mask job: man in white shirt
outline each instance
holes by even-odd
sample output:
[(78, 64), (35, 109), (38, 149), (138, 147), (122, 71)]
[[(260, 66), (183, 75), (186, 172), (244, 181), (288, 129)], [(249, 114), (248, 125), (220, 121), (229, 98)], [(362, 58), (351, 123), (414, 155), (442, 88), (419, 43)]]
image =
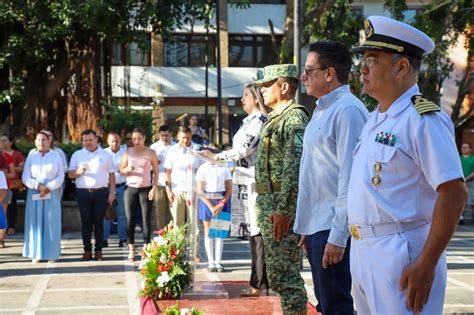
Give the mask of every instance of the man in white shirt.
[(318, 98), (317, 105), (312, 117), (305, 130), (299, 176), (299, 186), (296, 217), (294, 227), (295, 231), (302, 236), (300, 245), (307, 249), (307, 257), (311, 266), (315, 295), (318, 301), (317, 310), (324, 314), (354, 314), (354, 309), (351, 294), (351, 281), (349, 259), (350, 242), (347, 221), (347, 188), (352, 161), (352, 153), (369, 114), (363, 103), (351, 93), (347, 83), (352, 64), (351, 53), (343, 43), (332, 41), (320, 41), (310, 45), (304, 71), (301, 77), (308, 94)]
[(91, 235), (94, 230), (95, 244), (95, 260), (102, 260), (103, 224), (104, 214), (108, 203), (111, 204), (115, 199), (115, 173), (114, 163), (110, 155), (98, 147), (98, 139), (95, 131), (88, 129), (81, 133), (83, 148), (75, 152), (71, 158), (68, 175), (71, 179), (75, 179), (76, 189), (76, 196), (81, 216), (82, 226), (82, 236), (84, 247), (84, 254), (81, 260), (90, 260), (92, 257)]
[(172, 145), (176, 144), (172, 139), (170, 127), (166, 125), (163, 125), (159, 127), (160, 140), (151, 145), (150, 148), (156, 152), (157, 157), (159, 164), (158, 188), (154, 203), (157, 229), (161, 229), (168, 224), (171, 218), (170, 208), (170, 204), (166, 192), (166, 187), (165, 162), (167, 154)]
[[(126, 217), (124, 207), (124, 194), (126, 178), (120, 174), (120, 167), (122, 162), (122, 158), (127, 148), (121, 145), (121, 136), (116, 132), (113, 131), (108, 133), (107, 142), (109, 147), (104, 150), (106, 152), (111, 156), (114, 162), (115, 171), (116, 189), (116, 209), (117, 229), (119, 241), (119, 247), (123, 247), (123, 246), (127, 239), (126, 224)], [(103, 247), (108, 247), (108, 240), (113, 220), (108, 220), (104, 218), (104, 239)]]
[(179, 143), (171, 147), (166, 157), (165, 163), (166, 185), (166, 192), (169, 200), (172, 206), (172, 214), (173, 220), (177, 225), (181, 225), (193, 219), (190, 209), (186, 204), (188, 187), (188, 183), (193, 182), (192, 178), (190, 181), (187, 171), (189, 165), (192, 165), (193, 172), (195, 173), (197, 169), (202, 163), (200, 159), (188, 153), (186, 153), (184, 147), (196, 151), (201, 147), (191, 141), (192, 136), (190, 129), (186, 126), (180, 126), (177, 136)]

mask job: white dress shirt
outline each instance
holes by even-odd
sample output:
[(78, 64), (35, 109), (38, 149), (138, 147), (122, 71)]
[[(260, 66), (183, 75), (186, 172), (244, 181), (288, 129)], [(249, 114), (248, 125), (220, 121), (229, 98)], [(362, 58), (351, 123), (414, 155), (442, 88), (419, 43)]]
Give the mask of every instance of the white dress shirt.
[[(365, 226), (383, 223), (406, 222), (431, 219), (438, 194), (437, 189), (439, 185), (454, 179), (463, 178), (463, 174), (454, 138), (454, 129), (453, 124), (449, 117), (442, 111), (420, 115), (416, 110), (411, 100), (412, 96), (420, 94), (418, 86), (414, 85), (395, 101), (386, 112), (381, 113), (378, 109), (371, 114), (360, 136), (360, 141), (355, 150), (352, 170), (349, 183), (348, 198), (348, 213), (349, 223)], [(386, 132), (396, 137), (395, 142), (392, 146), (375, 141), (380, 132)], [(372, 180), (375, 174), (374, 167), (377, 162), (381, 167), (379, 174), (381, 180), (379, 185), (373, 185)]]
[(114, 162), (112, 158), (105, 150), (98, 148), (92, 152), (84, 148), (73, 153), (70, 163), (69, 168), (70, 171), (74, 171), (83, 165), (86, 167), (86, 172), (75, 179), (76, 187), (79, 188), (86, 188), (95, 189), (108, 187), (109, 183), (109, 173), (114, 173), (115, 171)]
[(59, 153), (51, 150), (44, 154), (44, 155), (37, 151), (30, 152), (25, 162), (22, 177), (22, 182), (30, 189), (37, 189), (39, 184), (44, 184), (50, 191), (60, 188), (64, 182), (65, 174), (63, 167), (63, 162)]
[[(174, 144), (169, 150), (166, 157), (165, 164), (165, 169), (171, 169), (171, 188), (172, 192), (185, 192), (188, 190), (187, 179), (187, 168), (191, 163), (193, 168), (194, 173), (203, 162), (198, 158), (190, 154), (185, 153), (183, 148), (178, 144)], [(188, 148), (196, 151), (200, 149), (200, 145), (192, 142)]]
[(331, 230), (327, 242), (344, 248), (349, 237), (347, 218), (347, 190), (352, 161), (352, 153), (362, 129), (369, 114), (363, 103), (351, 93), (348, 85), (344, 85), (319, 98), (317, 106), (305, 130), (299, 176), (299, 188), (294, 228), (295, 232), (304, 235), (309, 235), (326, 230)]
[(114, 163), (115, 175), (116, 185), (118, 185), (126, 182), (126, 177), (122, 176), (120, 173), (120, 169), (122, 161), (123, 156), (126, 151), (126, 147), (120, 146), (119, 150), (117, 152), (113, 152), (111, 148), (109, 147), (103, 150), (106, 152), (111, 156)]
[(169, 150), (172, 146), (176, 144), (176, 142), (172, 141), (170, 145), (167, 146), (160, 140), (150, 146), (150, 149), (154, 150), (156, 153), (157, 158), (159, 162), (159, 169), (158, 186), (161, 187), (165, 187), (166, 182), (165, 173), (165, 164), (166, 156)]

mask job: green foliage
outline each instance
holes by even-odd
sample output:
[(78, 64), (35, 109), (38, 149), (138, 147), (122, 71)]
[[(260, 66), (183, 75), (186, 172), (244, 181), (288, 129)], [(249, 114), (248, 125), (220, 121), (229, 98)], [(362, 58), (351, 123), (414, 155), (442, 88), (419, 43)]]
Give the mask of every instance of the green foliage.
[(56, 146), (60, 148), (64, 151), (64, 152), (68, 160), (70, 160), (71, 157), (74, 152), (82, 148), (82, 144), (78, 143), (61, 143)]
[[(88, 91), (96, 87), (95, 83), (100, 81), (101, 72), (94, 75), (94, 82), (89, 82), (90, 78), (80, 78), (80, 65), (84, 65), (86, 57), (101, 56), (92, 60), (96, 69), (105, 64), (103, 82), (110, 76), (107, 60), (113, 43), (128, 45), (135, 42), (144, 51), (147, 41), (144, 30), (151, 31), (165, 38), (176, 28), (182, 28), (186, 24), (201, 20), (208, 24), (214, 12), (215, 0), (149, 0), (145, 1), (127, 0), (91, 0), (87, 1), (65, 0), (20, 1), (16, 0), (1, 0), (0, 5), (0, 84), (0, 105), (13, 103), (16, 109), (25, 108), (25, 103), (31, 102), (28, 110), (34, 113), (36, 104), (41, 104), (47, 111), (55, 97), (64, 96), (64, 92), (79, 95), (87, 102), (91, 95), (100, 95), (90, 102), (97, 106), (97, 100), (111, 95), (101, 95), (100, 87), (93, 93), (84, 93), (81, 89)], [(249, 1), (235, 1), (237, 7), (245, 7)], [(39, 119), (45, 119), (44, 126), (49, 118), (43, 115)], [(76, 81), (69, 80), (74, 74)], [(71, 123), (68, 128), (73, 128)]]
[(145, 132), (147, 144), (151, 143), (153, 130), (152, 131), (153, 119), (150, 110), (136, 110), (132, 109), (128, 106), (121, 106), (113, 100), (109, 103), (104, 103), (106, 110), (104, 117), (100, 121), (101, 127), (105, 133), (112, 131), (117, 132), (123, 136), (128, 132), (133, 130), (135, 128), (140, 128)]
[(35, 148), (35, 147), (34, 143), (30, 142), (20, 141), (19, 142), (15, 142), (15, 145), (17, 149), (21, 152), (24, 157), (27, 157), (30, 151)]
[(408, 7), (405, 0), (386, 0), (384, 5), (384, 9), (388, 10), (391, 14), (394, 19), (400, 20), (404, 20), (405, 19), (404, 10), (405, 12), (408, 8)]
[[(449, 58), (449, 49), (457, 44), (458, 40), (461, 35), (468, 35), (469, 26), (474, 24), (474, 9), (472, 0), (447, 1), (445, 0), (435, 0), (424, 6), (421, 14), (416, 15), (412, 25), (423, 31), (432, 38), (435, 44), (435, 50), (424, 58), (424, 66), (420, 78), (420, 86), (421, 90), (426, 97), (439, 104), (441, 96), (441, 89), (445, 80), (450, 77), (455, 65)], [(386, 7), (393, 14), (396, 19), (403, 19), (403, 11), (406, 7), (406, 0), (397, 0), (395, 1), (386, 1)]]
[(305, 7), (305, 24), (302, 44), (314, 42), (318, 40), (339, 40), (351, 46), (357, 43), (359, 39), (359, 30), (361, 29), (363, 18), (352, 14), (352, 0), (338, 0), (332, 1), (329, 5), (327, 0), (307, 0)]
[[(164, 314), (167, 315), (181, 315), (181, 312), (177, 301), (176, 303), (172, 305), (165, 309)], [(203, 315), (206, 313), (203, 311), (201, 311), (196, 308), (197, 307), (193, 307), (185, 314), (192, 315)]]
[[(69, 160), (72, 154), (76, 151), (82, 148), (82, 145), (79, 143), (61, 143), (56, 146), (62, 149), (66, 155), (67, 159)], [(16, 148), (26, 157), (31, 150), (35, 148), (35, 144), (32, 142), (22, 141), (20, 141), (15, 143)]]

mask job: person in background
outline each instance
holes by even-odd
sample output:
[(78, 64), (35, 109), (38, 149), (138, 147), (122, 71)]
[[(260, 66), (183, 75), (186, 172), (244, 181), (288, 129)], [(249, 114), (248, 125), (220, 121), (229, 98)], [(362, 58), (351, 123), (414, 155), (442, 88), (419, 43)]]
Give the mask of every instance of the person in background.
[(209, 138), (204, 129), (198, 125), (198, 120), (197, 116), (192, 115), (189, 119), (189, 123), (188, 127), (191, 131), (192, 135), (192, 141), (196, 143), (201, 144), (207, 143), (209, 142)]
[(9, 135), (4, 135), (0, 137), (0, 141), (3, 142), (3, 152), (5, 156), (9, 156), (13, 162), (13, 166), (15, 173), (14, 177), (8, 180), (8, 182), (12, 195), (10, 203), (7, 209), (7, 221), (8, 225), (7, 234), (11, 235), (15, 234), (15, 230), (17, 217), (17, 201), (18, 197), (19, 189), (24, 188), (21, 179), (21, 174), (23, 169), (24, 161), (24, 157), (21, 152), (16, 149), (14, 145), (14, 140), (13, 136)]
[[(117, 231), (119, 242), (119, 247), (123, 247), (123, 245), (126, 241), (127, 238), (126, 221), (127, 223), (124, 206), (124, 194), (126, 178), (120, 174), (120, 169), (123, 156), (127, 150), (121, 144), (121, 140), (120, 135), (116, 132), (112, 131), (108, 133), (107, 140), (108, 148), (104, 149), (112, 158), (114, 162), (115, 172), (115, 178), (116, 182), (115, 186), (116, 196), (116, 207)], [(112, 220), (108, 220), (104, 217), (104, 238), (103, 247), (108, 247), (108, 240), (112, 224)]]
[(133, 145), (132, 136), (132, 132), (130, 131), (126, 133), (126, 141), (124, 145), (127, 149), (128, 148), (135, 146)]
[[(218, 216), (222, 211), (226, 212), (230, 212), (230, 200), (232, 192), (232, 176), (228, 168), (217, 164), (213, 164), (206, 162), (200, 166), (197, 171), (195, 179), (197, 184), (197, 193), (202, 194), (215, 194), (223, 196), (223, 199), (218, 200), (201, 197), (199, 202), (198, 219), (203, 222), (204, 230), (204, 242), (208, 260), (208, 272), (221, 272), (225, 271), (221, 263), (222, 254), (224, 242), (223, 238), (209, 236), (210, 223), (213, 216)], [(211, 153), (207, 150), (205, 154), (209, 156)]]
[[(141, 214), (142, 212), (139, 204), (138, 206), (135, 210), (135, 229), (139, 231), (142, 231), (142, 216)], [(135, 146), (133, 145), (132, 136), (132, 131), (130, 131), (126, 133), (126, 138), (125, 136), (126, 142), (123, 146), (126, 148), (129, 148)]]
[(183, 148), (187, 148), (196, 151), (200, 150), (200, 146), (191, 140), (191, 132), (189, 128), (185, 126), (181, 126), (178, 131), (178, 143), (170, 148), (165, 161), (166, 187), (167, 196), (172, 206), (172, 215), (174, 223), (178, 225), (184, 224), (188, 222), (191, 223), (193, 216), (186, 202), (187, 197), (187, 184), (186, 180), (187, 176), (187, 169), (189, 165), (191, 165), (194, 173), (202, 163), (200, 159), (184, 151)]
[[(67, 158), (65, 153), (62, 149), (58, 147), (54, 136), (51, 130), (49, 129), (42, 129), (41, 131), (47, 134), (49, 137), (48, 142), (49, 140), (49, 145), (52, 151), (57, 152), (60, 156), (63, 164), (63, 168), (66, 174), (68, 169), (68, 165)], [(61, 199), (62, 199), (64, 191), (65, 183), (65, 181), (60, 189), (60, 193)]]
[(54, 136), (51, 130), (49, 129), (43, 129), (40, 131), (46, 133), (49, 137), (48, 139), (51, 150), (56, 152), (60, 155), (63, 165), (64, 171), (67, 172), (67, 167), (68, 167), (66, 154), (64, 152), (61, 148), (58, 147)]
[(91, 235), (94, 231), (95, 245), (95, 259), (99, 261), (103, 259), (102, 249), (103, 241), (103, 221), (107, 203), (112, 204), (115, 199), (115, 171), (114, 162), (111, 156), (103, 150), (98, 148), (98, 140), (95, 131), (86, 128), (81, 134), (83, 148), (73, 153), (70, 163), (68, 175), (71, 179), (75, 179), (76, 189), (76, 197), (81, 215), (82, 229), (82, 237), (84, 248), (84, 253), (81, 259), (85, 261), (92, 259), (92, 252)]
[(36, 150), (30, 153), (25, 163), (22, 178), (24, 185), (28, 188), (25, 212), (25, 227), (23, 256), (32, 259), (33, 264), (42, 260), (49, 260), (49, 262), (54, 262), (60, 257), (61, 251), (61, 202), (60, 189), (64, 181), (65, 175), (62, 160), (58, 153), (50, 149), (49, 144), (49, 136), (43, 132), (39, 132), (36, 136), (35, 142)]
[(474, 176), (474, 157), (472, 154), (472, 148), (470, 142), (463, 142), (461, 146), (461, 154), (460, 158), (463, 171), (463, 174), (465, 178), (468, 190), (468, 197), (465, 208), (462, 215), (461, 215), (459, 223), (460, 225), (464, 224), (464, 217), (463, 215), (467, 207), (471, 210), (471, 217), (472, 215), (472, 207), (474, 203), (474, 180), (473, 182)]
[(155, 151), (158, 160), (159, 166), (159, 172), (157, 192), (154, 201), (157, 229), (159, 230), (168, 224), (171, 219), (170, 207), (170, 203), (166, 194), (165, 163), (166, 156), (170, 148), (176, 143), (172, 140), (172, 136), (170, 128), (166, 125), (161, 125), (159, 129), (160, 140), (151, 145), (150, 148)]
[[(7, 187), (9, 189), (8, 180), (14, 178), (15, 174), (13, 158), (10, 155), (3, 152), (3, 141), (0, 141), (0, 169), (4, 174), (7, 180)], [(9, 204), (12, 198), (12, 191), (7, 188), (5, 197), (2, 200), (3, 212), (3, 216), (6, 217), (7, 215), (8, 204)], [(3, 241), (3, 235), (6, 230), (1, 230), (4, 232), (0, 232), (2, 234), (1, 238)]]
[[(247, 169), (250, 173), (255, 174), (255, 166), (256, 152), (260, 138), (261, 131), (268, 118), (259, 86), (254, 84), (250, 84), (245, 86), (241, 100), (243, 109), (248, 115), (243, 121), (242, 125), (232, 139), (232, 148), (224, 151), (216, 155), (216, 158), (225, 160), (231, 162), (237, 163), (237, 173), (241, 167)], [(257, 225), (257, 218), (255, 204), (257, 194), (255, 188), (255, 178), (253, 174), (251, 181), (247, 181), (247, 208), (250, 224), (250, 236), (249, 240), (251, 255), (251, 271), (249, 287), (241, 292), (241, 296), (259, 296), (264, 289), (268, 291), (269, 286), (266, 270), (264, 248), (262, 236)], [(238, 190), (239, 186), (234, 183), (234, 189)]]
[(8, 188), (7, 184), (6, 177), (3, 171), (0, 170), (0, 248), (4, 248), (5, 244), (4, 239), (7, 226), (7, 223), (4, 208), (6, 203), (4, 202), (7, 192)]
[[(143, 237), (145, 245), (150, 242), (151, 234), (151, 221), (152, 201), (156, 195), (159, 172), (158, 160), (154, 151), (145, 146), (145, 134), (141, 129), (135, 128), (132, 133), (132, 139), (134, 146), (127, 149), (123, 156), (120, 171), (121, 175), (126, 177), (126, 186), (124, 196), (125, 211), (127, 218), (127, 239), (129, 250), (128, 260), (132, 262), (135, 258), (135, 211), (139, 204), (142, 210), (143, 228)], [(151, 175), (153, 169), (153, 178)]]

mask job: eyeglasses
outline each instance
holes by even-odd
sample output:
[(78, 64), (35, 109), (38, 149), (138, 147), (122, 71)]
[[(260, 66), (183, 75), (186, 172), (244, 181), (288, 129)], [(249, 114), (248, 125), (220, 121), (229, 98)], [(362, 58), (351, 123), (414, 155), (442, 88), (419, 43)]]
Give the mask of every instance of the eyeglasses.
[(360, 64), (362, 69), (364, 67), (372, 68), (376, 59), (374, 56), (370, 56), (368, 57), (362, 58)]
[(329, 68), (330, 67), (326, 67), (324, 68), (314, 68), (312, 69), (304, 68), (304, 75), (308, 76), (314, 71), (321, 70), (325, 70)]

